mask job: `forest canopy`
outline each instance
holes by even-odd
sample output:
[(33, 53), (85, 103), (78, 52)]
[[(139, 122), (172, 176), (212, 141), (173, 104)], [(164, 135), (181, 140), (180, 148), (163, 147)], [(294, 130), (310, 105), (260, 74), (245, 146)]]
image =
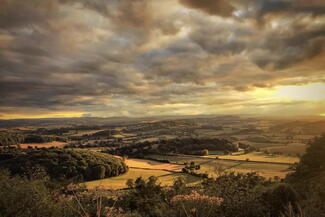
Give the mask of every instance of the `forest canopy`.
[(238, 146), (225, 139), (207, 138), (183, 138), (179, 139), (163, 140), (152, 142), (144, 142), (135, 144), (131, 146), (124, 147), (114, 150), (114, 154), (132, 156), (138, 156), (148, 154), (183, 154), (200, 155), (204, 155), (208, 154), (206, 150), (211, 151), (219, 151), (234, 152), (238, 151)]
[(29, 149), (22, 151), (23, 150), (8, 151), (2, 150), (0, 153), (0, 168), (8, 169), (11, 173), (31, 177), (36, 176), (36, 178), (44, 176), (48, 176), (52, 179), (57, 180), (72, 180), (77, 181), (101, 179), (109, 177), (117, 176), (126, 172), (127, 172), (128, 168), (122, 160), (108, 154), (89, 151), (80, 151), (61, 149)]

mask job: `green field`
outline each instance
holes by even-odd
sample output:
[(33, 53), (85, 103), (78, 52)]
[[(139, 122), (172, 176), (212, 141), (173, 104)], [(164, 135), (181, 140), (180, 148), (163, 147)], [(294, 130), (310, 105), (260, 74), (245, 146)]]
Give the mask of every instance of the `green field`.
[[(203, 157), (189, 156), (175, 156), (153, 155), (148, 156), (148, 157), (159, 160), (169, 160), (171, 163), (163, 163), (151, 160), (137, 159), (126, 159), (127, 164), (130, 168), (126, 174), (116, 177), (88, 182), (85, 183), (88, 189), (93, 189), (98, 188), (116, 190), (126, 188), (126, 183), (129, 178), (134, 180), (139, 177), (147, 179), (151, 176), (156, 176), (159, 182), (164, 186), (169, 186), (173, 184), (174, 180), (182, 176), (188, 184), (192, 184), (199, 183), (200, 179), (196, 177), (187, 174), (179, 173), (183, 167), (184, 163), (193, 161), (201, 166), (200, 170), (196, 171), (199, 173), (208, 173), (210, 177), (215, 177), (225, 172), (240, 172), (244, 173), (253, 172), (257, 172), (258, 174), (267, 178), (272, 178), (276, 177), (284, 178), (289, 171), (289, 165), (280, 163), (291, 163), (298, 162), (299, 158), (279, 155), (267, 155), (261, 152), (253, 152), (255, 153), (232, 155), (218, 155), (219, 160), (215, 160), (217, 155), (211, 155)], [(253, 161), (260, 161), (258, 162), (251, 162)]]
[(284, 178), (289, 171), (287, 165), (275, 164), (265, 164), (249, 162), (241, 162), (215, 161), (206, 161), (202, 163), (200, 171), (200, 172), (204, 172), (214, 176), (218, 175), (219, 173), (224, 171), (231, 172), (231, 171), (245, 173), (253, 172), (257, 172), (260, 175), (266, 178), (272, 178), (276, 176), (283, 178)]
[(169, 160), (171, 163), (182, 164), (193, 161), (197, 164), (201, 164), (201, 169), (197, 172), (202, 173), (207, 173), (211, 176), (215, 176), (223, 172), (232, 172), (230, 171), (247, 173), (250, 172), (257, 172), (258, 174), (267, 178), (272, 178), (276, 176), (284, 178), (289, 171), (289, 165), (282, 164), (266, 163), (260, 163), (243, 161), (235, 162), (237, 161), (218, 160), (206, 158), (206, 159), (202, 158), (198, 158), (191, 156), (170, 156), (154, 155), (150, 155), (150, 158), (153, 158), (161, 160)]
[(184, 179), (188, 184), (192, 184), (199, 183), (200, 179), (196, 177), (187, 174), (177, 173), (170, 172), (161, 170), (139, 169), (130, 168), (130, 169), (126, 174), (116, 177), (105, 179), (88, 182), (84, 183), (88, 189), (95, 189), (95, 188), (115, 190), (126, 188), (126, 183), (128, 179), (132, 179), (134, 180), (139, 177), (141, 177), (145, 179), (147, 179), (151, 176), (155, 176), (158, 178), (158, 182), (163, 186), (169, 186), (173, 184), (174, 180), (180, 177), (184, 178)]
[(309, 147), (305, 144), (301, 143), (290, 143), (290, 144), (278, 146), (267, 147), (260, 149), (262, 150), (266, 150), (270, 152), (271, 153), (277, 152), (281, 152), (282, 154), (289, 155), (297, 155), (297, 154), (301, 155), (305, 153), (307, 147)]
[[(288, 156), (284, 155), (266, 154), (262, 152), (254, 152), (246, 154), (226, 155), (209, 155), (204, 157), (210, 158), (214, 158), (218, 157), (220, 159), (242, 160), (244, 160), (248, 159), (251, 161), (271, 162), (282, 163), (295, 163), (299, 162), (299, 158), (297, 157)], [(272, 148), (267, 149), (268, 150)]]

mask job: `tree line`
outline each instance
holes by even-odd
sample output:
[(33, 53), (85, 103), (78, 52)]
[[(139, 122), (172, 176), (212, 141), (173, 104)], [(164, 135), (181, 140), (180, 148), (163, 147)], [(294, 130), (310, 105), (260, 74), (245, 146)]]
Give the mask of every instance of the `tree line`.
[(219, 151), (238, 152), (238, 146), (229, 141), (225, 139), (209, 138), (182, 138), (180, 139), (162, 140), (151, 142), (145, 141), (147, 142), (142, 142), (129, 146), (118, 148), (114, 150), (110, 151), (110, 153), (120, 155), (132, 156), (136, 157), (140, 157), (147, 154), (180, 154), (203, 155), (207, 155), (209, 151)]
[(16, 145), (24, 143), (44, 143), (48, 142), (57, 141), (65, 142), (68, 140), (64, 137), (56, 136), (49, 136), (34, 134), (26, 134), (15, 132), (0, 132), (0, 146), (5, 146)]

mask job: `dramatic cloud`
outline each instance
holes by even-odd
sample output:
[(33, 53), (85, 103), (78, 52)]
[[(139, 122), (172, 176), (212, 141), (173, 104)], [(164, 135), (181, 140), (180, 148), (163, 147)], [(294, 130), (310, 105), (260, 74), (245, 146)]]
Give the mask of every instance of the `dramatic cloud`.
[(228, 17), (231, 16), (235, 16), (243, 18), (260, 18), (267, 15), (295, 14), (298, 13), (311, 14), (315, 16), (324, 15), (325, 13), (325, 5), (324, 1), (320, 0), (204, 0), (200, 1), (192, 0), (179, 0), (181, 3), (190, 8), (199, 10), (204, 12), (210, 15), (215, 15)]
[(277, 90), (284, 86), (305, 86), (312, 91), (314, 86), (307, 86), (312, 83), (324, 84), (325, 52), (325, 3), (321, 0), (167, 0), (162, 1), (144, 0), (2, 0), (0, 6), (0, 118), (62, 116), (164, 115), (171, 114), (226, 113), (256, 113), (256, 107), (260, 113), (267, 114), (292, 109), (294, 114), (316, 114), (325, 112), (323, 99), (288, 99), (276, 94)]
[(228, 0), (203, 0), (199, 1), (193, 0), (180, 0), (181, 3), (188, 7), (201, 10), (209, 14), (214, 15), (231, 16), (235, 9)]

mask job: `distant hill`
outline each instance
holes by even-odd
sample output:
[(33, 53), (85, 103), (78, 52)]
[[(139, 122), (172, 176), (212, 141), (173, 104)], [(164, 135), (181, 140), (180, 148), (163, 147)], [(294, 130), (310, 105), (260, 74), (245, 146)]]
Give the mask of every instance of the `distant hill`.
[(160, 120), (158, 121), (167, 120), (194, 119), (209, 120), (213, 118), (217, 120), (226, 120), (231, 121), (240, 119), (240, 116), (228, 115), (180, 115), (176, 116), (162, 116), (140, 117), (129, 117), (125, 116), (115, 117), (105, 117), (107, 118), (99, 117), (91, 117), (69, 118), (53, 118), (31, 119), (14, 119), (8, 120), (0, 119), (0, 128), (13, 128), (31, 126), (43, 127), (47, 127), (52, 126), (56, 128), (59, 127), (70, 127), (78, 125), (97, 126), (114, 126), (127, 123), (130, 124), (135, 123), (139, 123), (145, 121)]
[(325, 121), (316, 121), (312, 122), (304, 121), (292, 121), (294, 122), (289, 122), (276, 125), (270, 128), (270, 131), (278, 133), (280, 132), (285, 133), (297, 133), (304, 134), (319, 135), (323, 133), (325, 133)]

